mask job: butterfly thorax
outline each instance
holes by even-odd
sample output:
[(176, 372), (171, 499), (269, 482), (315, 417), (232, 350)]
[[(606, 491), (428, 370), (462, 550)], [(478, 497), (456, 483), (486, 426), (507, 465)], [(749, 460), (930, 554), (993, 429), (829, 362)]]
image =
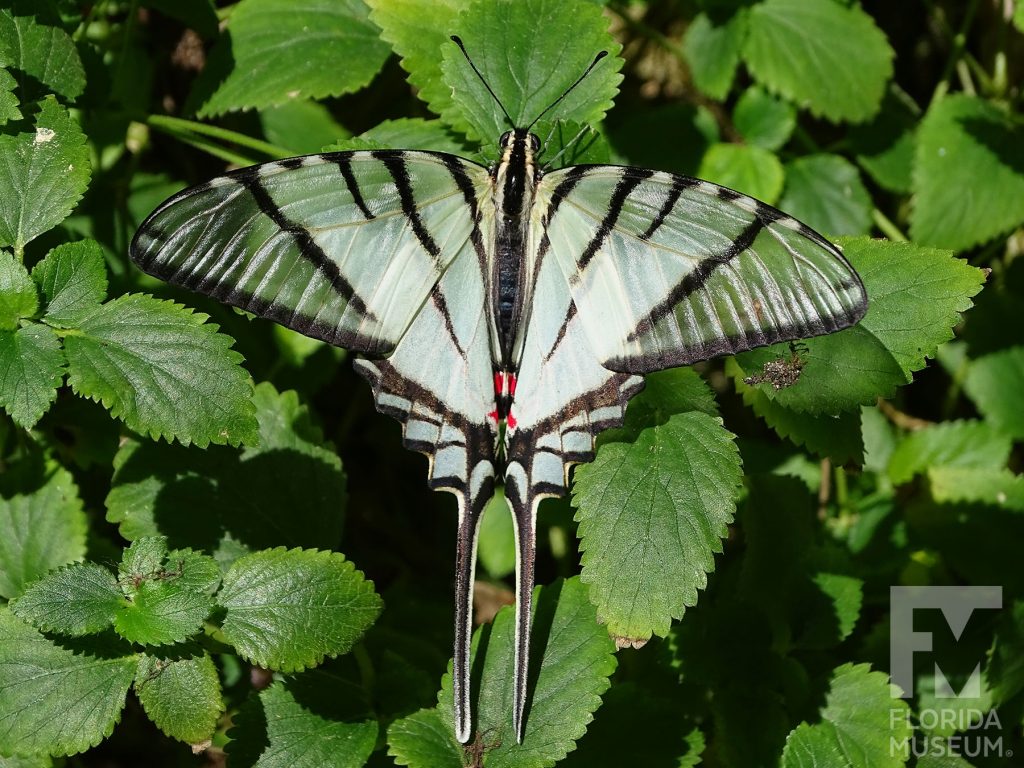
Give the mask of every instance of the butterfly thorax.
[[(513, 348), (518, 334), (524, 302), (526, 249), (530, 210), (533, 204), (538, 175), (534, 163), (534, 157), (539, 145), (537, 137), (523, 128), (504, 133), (500, 140), (501, 158), (491, 171), (493, 186), (492, 200), (495, 207), (496, 226), (491, 305), (495, 314), (494, 324), (497, 334), (494, 365), (498, 371), (514, 373), (516, 368)], [(506, 388), (505, 393), (498, 393), (498, 409), (500, 417), (505, 417), (511, 397)]]

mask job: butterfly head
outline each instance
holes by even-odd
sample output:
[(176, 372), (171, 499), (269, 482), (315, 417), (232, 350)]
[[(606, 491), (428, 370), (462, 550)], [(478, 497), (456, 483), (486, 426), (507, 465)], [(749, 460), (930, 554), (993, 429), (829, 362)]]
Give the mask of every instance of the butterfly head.
[(499, 140), (501, 155), (499, 162), (492, 170), (496, 192), (501, 193), (497, 202), (500, 209), (511, 215), (518, 215), (524, 204), (528, 204), (537, 178), (535, 158), (540, 149), (540, 139), (526, 128), (518, 128), (502, 134)]

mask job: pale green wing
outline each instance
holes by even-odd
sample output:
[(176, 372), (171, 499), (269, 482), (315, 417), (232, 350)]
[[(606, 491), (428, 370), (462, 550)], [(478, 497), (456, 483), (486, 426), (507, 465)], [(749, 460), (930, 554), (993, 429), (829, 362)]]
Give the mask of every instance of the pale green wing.
[(474, 225), (469, 205), (475, 190), (489, 183), (485, 168), (443, 153), (388, 151), (332, 153), (285, 160), (239, 170), (183, 192), (167, 201), (142, 224), (131, 246), (131, 257), (142, 269), (166, 281), (187, 287), (339, 346), (374, 355), (386, 355), (394, 349), (449, 264), (469, 242)]
[(830, 333), (856, 323), (867, 310), (867, 297), (858, 275), (835, 246), (800, 222), (757, 200), (704, 181), (636, 168), (609, 166), (579, 166), (547, 175), (538, 194), (553, 210), (547, 219), (538, 258), (554, 258), (560, 265), (591, 349), (608, 369), (631, 373), (645, 373), (778, 342)]
[(143, 224), (132, 245), (132, 258), (147, 272), (274, 320), (303, 333), (374, 357), (355, 361), (356, 368), (371, 384), (378, 410), (402, 421), (405, 446), (429, 456), (429, 486), (455, 494), (459, 508), (454, 655), (457, 735), (464, 742), (470, 734), (469, 673), (473, 576), (479, 518), (494, 489), (497, 428), (490, 341), (490, 290), (486, 287), (493, 257), (494, 223), (490, 178), (485, 168), (448, 154), (389, 150), (316, 155), (243, 169), (181, 193), (164, 204)]

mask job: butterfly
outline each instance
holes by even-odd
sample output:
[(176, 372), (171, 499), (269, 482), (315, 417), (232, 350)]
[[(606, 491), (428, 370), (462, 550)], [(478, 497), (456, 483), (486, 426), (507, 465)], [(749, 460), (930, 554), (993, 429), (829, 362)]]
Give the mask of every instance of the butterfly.
[[(143, 223), (131, 243), (130, 256), (143, 271), (360, 354), (353, 365), (371, 386), (378, 410), (402, 422), (404, 446), (427, 455), (429, 487), (454, 494), (458, 502), (454, 637), (454, 723), (456, 738), (465, 744), (471, 736), (469, 666), (476, 543), (482, 512), (500, 482), (513, 517), (517, 558), (512, 721), (520, 742), (524, 729), (537, 510), (542, 498), (566, 494), (571, 466), (593, 460), (595, 435), (622, 422), (626, 402), (643, 388), (645, 374), (779, 342), (826, 334), (855, 324), (865, 313), (868, 299), (857, 273), (833, 244), (797, 220), (753, 198), (695, 178), (629, 166), (577, 165), (550, 171), (540, 165), (541, 142), (531, 130), (535, 122), (503, 133), (498, 161), (489, 167), (443, 152), (392, 150), (343, 151), (286, 159), (237, 170), (181, 192), (160, 205)], [(508, 119), (515, 124), (457, 39), (453, 38)], [(580, 78), (541, 114), (558, 104), (604, 57), (600, 53)]]

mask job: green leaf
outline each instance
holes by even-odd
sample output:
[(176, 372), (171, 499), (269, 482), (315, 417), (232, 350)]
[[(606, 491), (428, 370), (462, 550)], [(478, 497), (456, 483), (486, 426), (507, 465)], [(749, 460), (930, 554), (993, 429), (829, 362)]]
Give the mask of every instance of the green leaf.
[(748, 14), (748, 33), (743, 46), (743, 57), (752, 75), (769, 90), (778, 93), (814, 114), (835, 122), (859, 122), (869, 119), (878, 111), (886, 84), (892, 74), (893, 51), (872, 18), (857, 6), (845, 6), (832, 0), (765, 0), (751, 8)]
[(746, 142), (769, 151), (776, 151), (786, 144), (796, 126), (796, 111), (792, 105), (767, 93), (759, 87), (753, 85), (741, 95), (733, 109), (733, 119), (734, 125)]
[(83, 558), (85, 554), (87, 520), (72, 475), (62, 467), (52, 466), (44, 470), (46, 474), (37, 487), (20, 489), (19, 493), (0, 497), (0, 597), (11, 598), (21, 594), (26, 586), (52, 569)]
[[(492, 746), (486, 757), (487, 768), (537, 768), (554, 765), (573, 749), (574, 742), (584, 735), (615, 668), (614, 645), (597, 620), (597, 613), (587, 597), (587, 588), (577, 579), (567, 579), (538, 590), (535, 594), (534, 637), (544, 642), (544, 648), (533, 647), (534, 681), (521, 744), (517, 744), (512, 728), (512, 659), (516, 628), (511, 606), (500, 609), (494, 623), (473, 637), (473, 670), (481, 673), (475, 721), (480, 746)], [(437, 710), (443, 714), (446, 727), (452, 729), (452, 673), (443, 675)], [(423, 763), (413, 762), (409, 743), (391, 743), (391, 753), (408, 766), (430, 768), (452, 762), (450, 757)], [(481, 666), (478, 655), (485, 648)], [(463, 750), (455, 745), (457, 756)]]
[(480, 562), (491, 578), (500, 579), (513, 573), (516, 563), (515, 534), (511, 516), (503, 494), (503, 490), (499, 487), (485, 508), (479, 529), (477, 553)]
[(913, 206), (909, 226), (912, 238), (925, 244), (960, 250), (969, 248), (1006, 232), (1024, 222), (1024, 128), (1009, 118), (995, 105), (979, 98), (963, 95), (951, 95), (933, 102), (919, 127), (913, 179)]
[(310, 100), (293, 100), (277, 106), (266, 108), (260, 111), (259, 118), (264, 134), (269, 142), (298, 154), (316, 153), (328, 146), (349, 136), (350, 132), (337, 123), (327, 108), (318, 102)]
[(83, 315), (95, 309), (106, 298), (107, 282), (106, 265), (100, 245), (92, 239), (59, 245), (55, 248), (32, 269), (32, 277), (45, 299), (46, 306), (43, 320), (47, 323), (60, 328), (71, 328), (82, 319)]
[(212, 594), (220, 580), (218, 567), (212, 558), (187, 550), (168, 553), (166, 537), (144, 537), (134, 541), (124, 553), (118, 571), (118, 582), (125, 597), (115, 614), (114, 627), (121, 636), (132, 642), (149, 645), (164, 645), (181, 642), (197, 632), (213, 608)]
[(696, 410), (673, 415), (624, 439), (614, 432), (601, 444), (594, 462), (577, 468), (573, 494), (583, 566), (582, 577), (602, 619), (621, 644), (641, 643), (654, 634), (665, 636), (671, 619), (681, 617), (686, 607), (696, 604), (699, 589), (703, 589), (734, 512), (741, 477), (740, 458), (731, 433), (723, 428), (721, 419)]
[(783, 188), (785, 173), (781, 163), (775, 154), (758, 146), (718, 143), (711, 146), (702, 159), (697, 176), (738, 191), (769, 203), (774, 203), (778, 198)]
[(378, 721), (370, 715), (364, 692), (356, 682), (338, 674), (330, 668), (310, 671), (275, 682), (245, 704), (235, 719), (235, 727), (230, 734), (233, 740), (228, 746), (231, 766), (265, 768), (361, 768), (374, 750), (378, 732)]
[(910, 712), (905, 702), (893, 696), (887, 677), (884, 673), (870, 670), (868, 665), (843, 664), (832, 673), (825, 705), (820, 711), (820, 720), (813, 724), (801, 723), (787, 738), (782, 760), (782, 768), (812, 768), (816, 766), (843, 765), (852, 768), (902, 768), (905, 758), (891, 748), (892, 743), (898, 744), (911, 737)]
[(947, 466), (997, 469), (1005, 466), (1011, 452), (1011, 440), (986, 423), (978, 421), (955, 421), (941, 423), (913, 432), (898, 443), (891, 456), (888, 468), (889, 479), (896, 485), (908, 482), (918, 473), (922, 473), (932, 466)]
[(97, 633), (110, 627), (117, 611), (125, 601), (112, 571), (94, 563), (76, 563), (52, 572), (30, 585), (22, 596), (12, 604), (13, 613), (41, 630), (74, 636)]
[(866, 234), (871, 230), (873, 203), (856, 167), (839, 155), (821, 154), (797, 158), (786, 166), (786, 189), (779, 203), (779, 207), (819, 231), (828, 235), (855, 235)]
[(811, 415), (788, 408), (773, 400), (760, 388), (744, 384), (743, 373), (733, 358), (726, 362), (726, 371), (732, 376), (737, 391), (742, 397), (744, 402), (780, 436), (821, 456), (828, 456), (836, 463), (841, 465), (848, 462), (862, 463), (864, 449), (861, 434), (859, 414), (853, 410), (836, 415)]
[(682, 42), (682, 49), (690, 68), (690, 72), (697, 87), (708, 96), (717, 100), (724, 100), (730, 89), (734, 79), (746, 30), (746, 13), (741, 11), (722, 19), (715, 18), (704, 12), (697, 14), (687, 29)]
[(425, 102), (434, 114), (441, 115), (452, 112), (453, 106), (453, 91), (442, 78), (440, 49), (455, 29), (457, 16), (469, 5), (469, 0), (365, 0), (371, 9), (370, 18), (380, 29), (381, 38), (391, 44), (395, 53), (401, 58), (401, 66), (409, 74), (408, 81), (416, 89), (418, 97)]
[(953, 504), (980, 503), (992, 507), (1024, 512), (1024, 477), (1002, 467), (980, 466), (961, 466), (954, 463), (926, 467), (932, 498), (935, 502)]
[(100, 402), (131, 429), (155, 438), (163, 437), (204, 446), (212, 442), (236, 444), (256, 440), (256, 425), (251, 397), (251, 385), (238, 353), (230, 350), (232, 339), (216, 332), (218, 326), (206, 323), (207, 316), (187, 309), (175, 303), (137, 294), (114, 298), (83, 319), (75, 333), (65, 337), (65, 350), (68, 358), (69, 382), (76, 393)]
[(20, 253), (28, 242), (63, 221), (75, 206), (88, 185), (91, 174), (88, 149), (81, 129), (65, 108), (52, 97), (46, 97), (35, 119), (35, 131), (0, 136), (0, 155), (6, 159), (0, 167), (0, 246), (13, 246), (16, 253)]
[(0, 405), (18, 425), (26, 429), (32, 429), (56, 398), (58, 388), (63, 381), (65, 360), (58, 339), (51, 330), (41, 325), (35, 324), (20, 328), (16, 331), (0, 331)]
[(345, 654), (379, 615), (382, 604), (370, 583), (340, 553), (277, 549), (241, 556), (226, 573), (217, 601), (227, 612), (221, 630), (242, 657), (261, 666), (283, 671), (296, 671), (319, 664), (324, 658)]
[(48, 93), (56, 93), (67, 101), (74, 101), (85, 90), (85, 72), (74, 43), (69, 35), (61, 28), (40, 23), (32, 14), (19, 15), (19, 10), (8, 9), (0, 10), (0, 66), (9, 67), (20, 71), (21, 98), (24, 103), (36, 100)]
[(6, 69), (0, 67), (0, 127), (10, 121), (22, 119), (23, 115), (19, 107), (19, 102), (17, 97), (14, 93), (17, 83), (13, 75)]
[(1023, 33), (1024, 33), (1024, 5), (1016, 4), (1013, 17), (1013, 22), (1017, 29)]
[(1011, 348), (984, 356), (970, 362), (964, 386), (966, 392), (978, 409), (989, 422), (1006, 434), (1024, 441), (1024, 346), (1016, 346)]
[(24, 266), (10, 252), (0, 250), (0, 331), (12, 331), (18, 329), (20, 319), (33, 317), (38, 309), (39, 302), (36, 288)]
[(851, 634), (860, 615), (864, 597), (864, 583), (861, 579), (841, 574), (820, 572), (813, 575), (813, 583), (826, 598), (831, 608), (828, 612), (819, 611), (815, 613), (799, 640), (801, 647), (828, 647), (844, 640)]
[[(608, 32), (608, 21), (597, 4), (568, 0), (525, 0), (509, 3), (495, 3), (490, 0), (474, 0), (446, 34), (458, 33), (474, 63), (507, 110), (516, 126), (525, 126), (534, 120), (585, 72), (599, 50), (609, 53), (586, 79), (538, 123), (535, 133), (543, 137), (552, 121), (561, 119), (589, 125), (599, 123), (610, 108), (622, 78), (619, 72), (623, 62), (618, 56), (621, 47)], [(441, 46), (443, 80), (453, 91), (453, 105), (440, 111), (442, 119), (490, 149), (500, 134), (511, 126), (453, 41)]]
[(362, 134), (360, 138), (378, 143), (386, 147), (394, 148), (439, 151), (462, 155), (466, 154), (466, 146), (441, 120), (426, 120), (419, 118), (403, 118), (394, 120), (386, 120)]
[(51, 757), (44, 755), (35, 755), (31, 756), (17, 755), (6, 757), (0, 755), (0, 768), (53, 768), (54, 764)]
[[(305, 0), (299, 5), (289, 0), (243, 0), (232, 9), (227, 31), (215, 45), (208, 70), (212, 75), (227, 74), (203, 103), (197, 114), (206, 117), (238, 110), (279, 105), (295, 99), (317, 99), (353, 92), (367, 85), (382, 67), (389, 53), (388, 47), (378, 36), (378, 29), (369, 21), (367, 6), (360, 0)], [(229, 63), (225, 74), (222, 62)]]
[(388, 754), (394, 758), (397, 765), (415, 768), (463, 768), (463, 748), (455, 739), (451, 723), (450, 712), (445, 713), (436, 708), (421, 710), (393, 722), (388, 730), (387, 737), (389, 747)]
[(337, 454), (322, 445), (323, 437), (312, 424), (308, 408), (300, 403), (294, 390), (279, 395), (269, 383), (258, 384), (253, 397), (259, 429), (259, 444), (241, 451), (214, 447), (204, 450), (153, 442), (126, 441), (115, 459), (115, 477), (106, 502), (108, 520), (118, 524), (121, 534), (132, 541), (142, 536), (167, 535), (172, 546), (201, 548), (214, 554), (220, 561), (229, 561), (246, 551), (282, 545), (310, 547), (335, 545), (339, 541), (346, 498), (346, 479)]
[(1011, 700), (1024, 689), (1024, 602), (1016, 600), (1001, 613), (996, 630), (994, 643), (985, 672), (986, 681), (992, 690), (994, 703), (1001, 705)]
[(199, 744), (211, 738), (224, 707), (217, 669), (209, 654), (201, 649), (192, 647), (174, 647), (158, 655), (151, 653), (139, 656), (134, 688), (139, 700), (150, 719), (169, 737), (193, 744)]
[(915, 131), (920, 119), (920, 109), (906, 93), (894, 86), (884, 97), (880, 112), (870, 122), (852, 126), (848, 134), (851, 148), (858, 162), (877, 183), (887, 190), (900, 194), (905, 194), (911, 191), (916, 141)]
[[(944, 251), (903, 243), (856, 238), (839, 240), (845, 254), (863, 279), (869, 299), (868, 313), (858, 325), (838, 333), (801, 342), (800, 356), (804, 363), (798, 384), (777, 391), (769, 384), (758, 384), (760, 391), (777, 403), (804, 413), (834, 414), (874, 402), (877, 396), (890, 397), (896, 387), (909, 382), (912, 373), (924, 367), (927, 357), (934, 356), (938, 345), (950, 339), (961, 312), (969, 308), (984, 279), (984, 273)], [(788, 345), (776, 345), (735, 356), (739, 373), (746, 377), (762, 371), (765, 363), (791, 355)]]
[(98, 644), (58, 645), (16, 617), (8, 609), (0, 608), (0, 753), (47, 753), (55, 755), (70, 755), (86, 750), (110, 735), (124, 705), (126, 695), (134, 677), (137, 661), (136, 655), (120, 645), (102, 646)]

